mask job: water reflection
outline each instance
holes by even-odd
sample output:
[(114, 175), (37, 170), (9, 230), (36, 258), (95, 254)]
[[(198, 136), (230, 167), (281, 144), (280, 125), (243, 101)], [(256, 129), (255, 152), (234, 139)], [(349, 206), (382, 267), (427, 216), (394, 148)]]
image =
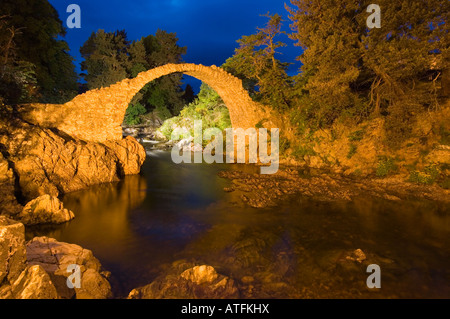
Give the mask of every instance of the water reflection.
[[(450, 217), (447, 207), (426, 201), (395, 202), (377, 198), (358, 198), (351, 202), (323, 202), (295, 195), (277, 208), (255, 209), (242, 205), (235, 193), (226, 193), (223, 189), (231, 184), (216, 175), (221, 170), (245, 169), (250, 172), (257, 172), (258, 168), (251, 166), (192, 164), (176, 165), (170, 159), (170, 153), (162, 152), (148, 158), (143, 167), (143, 176), (128, 176), (123, 182), (93, 187), (88, 190), (66, 195), (64, 204), (75, 212), (76, 219), (62, 226), (35, 229), (27, 235), (44, 234), (62, 241), (76, 243), (92, 250), (106, 268), (112, 272), (112, 285), (116, 296), (126, 296), (133, 288), (147, 284), (160, 274), (165, 265), (181, 259), (214, 266), (219, 272), (237, 279), (242, 298), (303, 298), (336, 297), (340, 298), (417, 297), (450, 297), (450, 250), (448, 243), (450, 232)], [(365, 285), (367, 275), (365, 271), (366, 263), (378, 263), (382, 268), (382, 290), (370, 292)], [(367, 261), (361, 264), (346, 262), (346, 254), (358, 248), (367, 254)]]

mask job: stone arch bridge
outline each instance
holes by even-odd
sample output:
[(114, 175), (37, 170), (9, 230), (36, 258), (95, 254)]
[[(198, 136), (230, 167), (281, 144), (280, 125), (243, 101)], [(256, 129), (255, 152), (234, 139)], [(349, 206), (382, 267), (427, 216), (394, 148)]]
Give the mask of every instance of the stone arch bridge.
[(276, 125), (278, 118), (270, 113), (269, 108), (253, 101), (242, 85), (242, 81), (216, 66), (207, 66), (192, 64), (168, 64), (141, 73), (133, 79), (126, 79), (108, 87), (91, 90), (77, 96), (72, 100), (64, 104), (30, 104), (22, 106), (19, 111), (24, 119), (34, 124), (49, 128), (54, 128), (76, 138), (87, 141), (99, 142), (122, 139), (122, 123), (129, 104), (133, 97), (148, 83), (160, 77), (174, 73), (183, 73), (194, 77), (211, 86), (222, 98), (229, 110), (232, 126), (236, 128), (248, 128), (253, 127), (260, 122), (265, 128), (280, 127)]

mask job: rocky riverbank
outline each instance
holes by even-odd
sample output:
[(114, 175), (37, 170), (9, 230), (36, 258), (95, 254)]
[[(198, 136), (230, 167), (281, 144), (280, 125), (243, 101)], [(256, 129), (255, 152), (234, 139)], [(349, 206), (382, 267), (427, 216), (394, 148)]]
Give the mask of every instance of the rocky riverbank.
[[(129, 136), (121, 140), (98, 143), (79, 140), (57, 131), (30, 124), (11, 114), (3, 114), (0, 118), (0, 299), (104, 299), (112, 297), (111, 286), (108, 281), (109, 273), (103, 270), (99, 261), (93, 256), (92, 252), (77, 245), (59, 242), (54, 239), (45, 237), (37, 237), (25, 243), (25, 225), (50, 224), (58, 224), (66, 222), (74, 218), (75, 214), (66, 208), (58, 198), (62, 194), (83, 189), (95, 184), (106, 183), (118, 181), (126, 175), (138, 174), (146, 156), (144, 147), (134, 138)], [(81, 271), (80, 278), (81, 288), (69, 289), (66, 280), (71, 274), (68, 270), (68, 265), (78, 265)]]
[(103, 143), (88, 142), (77, 140), (56, 131), (29, 124), (15, 117), (3, 117), (0, 121), (0, 193), (0, 214), (6, 215), (14, 219), (21, 214), (26, 203), (40, 196), (47, 195), (57, 197), (62, 194), (86, 188), (95, 184), (119, 181), (125, 175), (138, 174), (146, 156), (145, 149), (132, 137), (127, 137), (119, 141), (110, 141)]
[(262, 208), (270, 206), (275, 206), (290, 195), (302, 195), (325, 201), (348, 200), (358, 196), (372, 196), (392, 200), (403, 200), (415, 198), (423, 198), (446, 203), (450, 203), (450, 190), (444, 189), (436, 185), (420, 185), (407, 182), (402, 176), (386, 178), (355, 178), (318, 170), (313, 170), (296, 167), (280, 167), (279, 171), (273, 175), (251, 174), (239, 171), (232, 171), (220, 172), (218, 176), (231, 180), (232, 186), (225, 188), (225, 191), (236, 194), (236, 198), (255, 208)]
[[(77, 245), (59, 242), (54, 239), (43, 237), (36, 237), (29, 242), (25, 242), (25, 229), (23, 224), (0, 215), (0, 299), (69, 299), (73, 298), (82, 299), (105, 299), (112, 296), (111, 287), (108, 281), (109, 273), (103, 270), (99, 261), (93, 256), (92, 252)], [(81, 288), (69, 289), (67, 285), (67, 278), (72, 274), (67, 269), (70, 264), (76, 264), (80, 266), (80, 276)]]

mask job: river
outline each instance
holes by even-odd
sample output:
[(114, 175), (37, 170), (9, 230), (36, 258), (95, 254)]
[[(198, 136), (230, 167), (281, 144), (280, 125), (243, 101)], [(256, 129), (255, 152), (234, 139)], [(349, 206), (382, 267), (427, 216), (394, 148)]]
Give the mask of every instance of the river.
[[(27, 232), (28, 238), (38, 235), (45, 235), (64, 242), (74, 243), (91, 250), (105, 268), (112, 273), (110, 280), (115, 297), (124, 298), (134, 288), (148, 284), (172, 263), (181, 260), (213, 266), (218, 272), (236, 279), (242, 298), (450, 298), (450, 214), (447, 206), (426, 200), (392, 201), (372, 197), (356, 198), (351, 201), (320, 201), (310, 197), (290, 196), (277, 207), (257, 209), (246, 206), (235, 192), (229, 193), (223, 191), (231, 182), (216, 175), (221, 170), (244, 170), (248, 172), (258, 172), (259, 168), (249, 165), (233, 164), (173, 164), (168, 151), (149, 151), (140, 176), (129, 176), (120, 182), (95, 186), (85, 190), (64, 195), (63, 201), (66, 207), (74, 211), (76, 219), (63, 225), (34, 227)], [(381, 288), (369, 289), (366, 284), (368, 264), (378, 264), (381, 269)], [(361, 263), (347, 259), (355, 249), (361, 249), (367, 257)]]

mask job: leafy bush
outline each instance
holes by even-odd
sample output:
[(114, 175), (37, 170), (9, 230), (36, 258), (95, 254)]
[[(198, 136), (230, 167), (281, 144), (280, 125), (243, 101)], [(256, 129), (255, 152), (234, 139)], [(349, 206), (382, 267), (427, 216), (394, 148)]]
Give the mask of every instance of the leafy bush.
[(279, 152), (280, 154), (284, 154), (290, 147), (290, 141), (286, 138), (284, 137), (280, 137), (279, 140)]
[(127, 125), (136, 125), (141, 123), (141, 118), (139, 117), (147, 112), (146, 108), (139, 103), (137, 103), (129, 106), (126, 112), (125, 118), (124, 120)]
[(423, 172), (422, 172), (415, 170), (410, 173), (409, 181), (414, 183), (421, 184), (425, 184), (430, 185), (434, 183), (439, 176), (440, 174), (440, 170), (438, 166), (436, 165), (430, 165), (426, 167), (425, 168)]
[(175, 125), (174, 125), (177, 119), (177, 117), (172, 117), (174, 118), (167, 119), (159, 129), (162, 134), (169, 140), (171, 139), (171, 135)]
[[(165, 120), (160, 130), (169, 140), (175, 127), (185, 128), (191, 133), (192, 137), (194, 133), (194, 120), (202, 120), (203, 131), (209, 128), (216, 127), (223, 131), (224, 130), (231, 127), (231, 122), (228, 109), (218, 94), (211, 88), (205, 84), (202, 84), (198, 97), (195, 101), (189, 104), (182, 109), (179, 116), (173, 117)], [(204, 141), (205, 146), (209, 141)]]
[(383, 156), (382, 158), (381, 156), (376, 170), (376, 176), (380, 177), (384, 177), (396, 171), (397, 171), (398, 167), (395, 163), (395, 159), (394, 159), (390, 157)]

